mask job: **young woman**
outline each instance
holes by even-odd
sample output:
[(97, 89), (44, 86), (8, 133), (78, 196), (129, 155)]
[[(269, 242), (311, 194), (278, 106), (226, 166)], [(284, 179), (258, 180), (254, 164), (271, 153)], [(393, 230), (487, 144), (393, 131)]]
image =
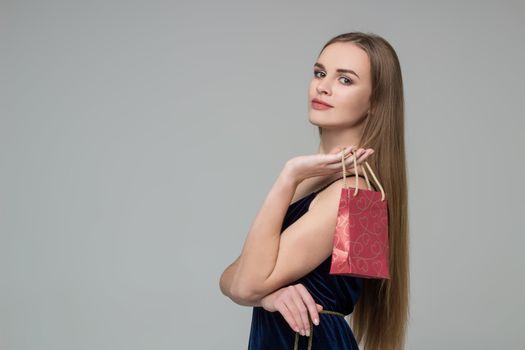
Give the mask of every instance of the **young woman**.
[[(407, 192), (404, 139), (404, 102), (401, 70), (397, 55), (391, 45), (377, 34), (352, 32), (336, 36), (325, 44), (317, 59), (309, 89), (309, 121), (319, 128), (320, 142), (318, 154), (295, 157), (287, 161), (265, 200), (250, 229), (239, 258), (224, 270), (220, 280), (221, 291), (239, 305), (253, 306), (249, 350), (272, 349), (359, 349), (358, 344), (365, 350), (399, 350), (404, 348), (409, 314), (409, 277)], [(337, 213), (343, 181), (342, 148), (350, 151), (345, 151), (346, 184), (351, 187), (368, 188), (362, 177), (363, 161), (367, 161), (380, 181), (388, 201), (390, 265), (390, 279), (372, 279), (329, 274)], [(355, 155), (357, 168), (353, 168)]]

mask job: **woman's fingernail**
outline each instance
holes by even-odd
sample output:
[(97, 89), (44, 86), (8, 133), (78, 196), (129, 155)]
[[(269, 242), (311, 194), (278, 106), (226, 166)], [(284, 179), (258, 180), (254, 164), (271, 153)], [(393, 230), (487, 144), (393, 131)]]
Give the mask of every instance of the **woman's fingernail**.
[(315, 323), (313, 324), (319, 325), (319, 321), (316, 317), (313, 322)]

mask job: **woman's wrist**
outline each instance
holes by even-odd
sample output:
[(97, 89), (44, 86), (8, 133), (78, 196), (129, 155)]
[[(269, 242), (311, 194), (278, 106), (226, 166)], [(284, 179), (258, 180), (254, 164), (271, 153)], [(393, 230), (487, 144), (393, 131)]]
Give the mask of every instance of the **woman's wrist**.
[(292, 162), (288, 161), (283, 168), (280, 174), (280, 178), (281, 177), (283, 182), (287, 184), (295, 187), (304, 180), (299, 177), (294, 166)]

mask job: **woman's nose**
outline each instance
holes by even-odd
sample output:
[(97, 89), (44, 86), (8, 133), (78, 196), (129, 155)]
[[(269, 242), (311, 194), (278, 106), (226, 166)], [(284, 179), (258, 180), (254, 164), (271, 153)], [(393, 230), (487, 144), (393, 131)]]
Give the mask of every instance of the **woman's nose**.
[(321, 82), (317, 85), (316, 89), (318, 94), (322, 94), (324, 93), (329, 95), (330, 94), (330, 90), (326, 82)]

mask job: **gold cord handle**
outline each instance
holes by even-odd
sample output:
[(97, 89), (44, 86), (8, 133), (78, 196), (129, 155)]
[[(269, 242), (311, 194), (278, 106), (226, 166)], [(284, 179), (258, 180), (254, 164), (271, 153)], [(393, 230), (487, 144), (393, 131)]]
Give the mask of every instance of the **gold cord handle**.
[[(311, 350), (312, 347), (313, 333), (314, 328), (313, 323), (310, 317), (310, 314), (307, 315), (309, 316), (310, 330), (311, 330), (308, 341), (308, 350)], [(343, 314), (335, 311), (327, 310), (322, 310), (318, 313), (331, 314), (340, 316), (344, 318), (346, 316)], [(299, 337), (299, 333), (297, 332), (295, 333), (294, 350), (298, 350)]]
[[(355, 185), (354, 196), (356, 196), (358, 192), (358, 175), (357, 158), (355, 152), (352, 152), (352, 154), (356, 178)], [(385, 198), (385, 193), (379, 181), (366, 160), (364, 162), (366, 166), (372, 175), (376, 183), (380, 189), (382, 195), (381, 200), (382, 202)], [(348, 188), (346, 181), (346, 171), (344, 153), (345, 155), (345, 148), (343, 148), (342, 154), (342, 158), (343, 174), (343, 178), (344, 188)], [(362, 169), (369, 190), (371, 190), (371, 186), (366, 172), (364, 166)]]

